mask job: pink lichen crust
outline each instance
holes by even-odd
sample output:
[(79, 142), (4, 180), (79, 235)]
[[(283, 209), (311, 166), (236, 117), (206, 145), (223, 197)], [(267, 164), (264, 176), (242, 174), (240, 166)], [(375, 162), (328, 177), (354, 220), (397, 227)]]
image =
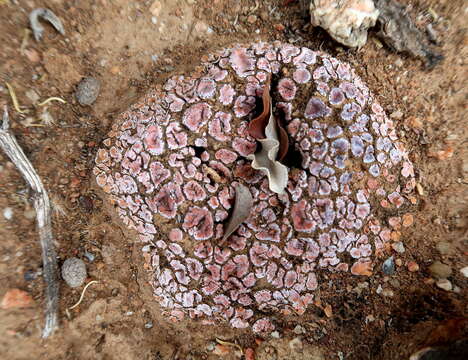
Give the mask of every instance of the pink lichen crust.
[[(154, 295), (173, 321), (181, 320), (185, 316), (202, 319), (206, 324), (222, 318), (235, 328), (251, 327), (255, 332), (268, 332), (274, 329), (275, 320), (283, 314), (303, 314), (311, 303), (323, 272), (350, 272), (355, 275), (372, 275), (374, 258), (382, 254), (401, 221), (398, 216), (410, 207), (410, 194), (415, 186), (413, 167), (391, 121), (365, 85), (350, 66), (324, 53), (275, 42), (232, 47), (211, 56), (194, 77), (174, 76), (122, 115), (113, 127), (97, 154), (94, 172), (99, 186), (108, 194), (124, 224), (138, 232), (141, 240), (152, 244), (149, 265)], [(266, 175), (253, 169), (247, 156), (256, 151), (256, 141), (248, 135), (248, 122), (262, 110), (254, 105), (259, 102), (269, 72), (274, 73), (271, 90), (275, 114), (283, 117), (290, 141), (301, 160), (286, 164), (289, 168), (289, 180), (285, 195), (270, 192)], [(246, 221), (220, 246), (227, 220), (233, 209), (235, 186), (240, 183), (250, 189), (254, 204)]]

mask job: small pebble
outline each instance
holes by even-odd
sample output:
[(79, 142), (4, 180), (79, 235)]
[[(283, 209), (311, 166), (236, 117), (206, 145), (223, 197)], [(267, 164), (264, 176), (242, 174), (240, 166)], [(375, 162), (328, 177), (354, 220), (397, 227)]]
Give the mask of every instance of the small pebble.
[(390, 117), (393, 119), (397, 119), (397, 120), (402, 118), (403, 114), (402, 111), (398, 110), (390, 114)]
[(402, 259), (399, 258), (395, 260), (395, 264), (398, 266), (402, 266), (403, 262), (402, 263)]
[(8, 207), (3, 210), (3, 215), (6, 220), (11, 220), (13, 217), (13, 212), (12, 208)]
[(389, 289), (384, 289), (382, 292), (382, 296), (387, 297), (393, 297), (394, 295), (394, 294), (393, 290)]
[(382, 270), (385, 275), (393, 275), (395, 271), (395, 265), (393, 255), (386, 260), (384, 262), (382, 265)]
[(402, 67), (404, 64), (402, 60), (403, 59), (398, 58), (395, 62), (395, 66), (400, 67)]
[(69, 258), (63, 263), (62, 268), (62, 278), (66, 281), (67, 285), (73, 288), (81, 286), (84, 282), (87, 276), (86, 267), (85, 263), (81, 259), (75, 258)]
[(416, 262), (412, 261), (409, 261), (407, 265), (409, 271), (411, 272), (415, 272), (419, 271), (419, 266)]
[(271, 332), (271, 337), (274, 338), (279, 339), (280, 337), (280, 333), (278, 331), (275, 331)]
[(147, 321), (149, 322), (145, 323), (145, 325), (144, 325), (146, 329), (151, 329), (153, 326), (153, 322), (151, 321)]
[(297, 335), (303, 334), (305, 331), (305, 330), (302, 326), (298, 325), (294, 328), (293, 332)]
[(23, 276), (25, 281), (32, 281), (36, 279), (38, 275), (39, 274), (35, 271), (31, 270), (27, 270), (24, 274)]
[(438, 261), (435, 261), (429, 268), (429, 270), (433, 277), (440, 279), (444, 279), (448, 277), (452, 274), (452, 270), (451, 267)]
[(452, 284), (449, 280), (445, 279), (441, 279), (436, 282), (436, 286), (446, 291), (451, 291), (452, 289)]
[(212, 342), (208, 343), (208, 344), (206, 348), (206, 350), (211, 352), (212, 351), (215, 349), (216, 345), (216, 343), (215, 342)]
[(89, 262), (93, 262), (95, 259), (95, 255), (93, 253), (86, 251), (85, 250), (84, 255), (87, 259)]
[(405, 251), (405, 250), (404, 246), (402, 242), (397, 242), (392, 244), (392, 248), (397, 252), (400, 253), (404, 253)]
[(468, 279), (468, 266), (463, 267), (465, 268), (460, 269), (460, 271), (466, 279), (467, 277)]
[(441, 255), (447, 255), (451, 253), (452, 249), (451, 243), (444, 241), (436, 243), (436, 247), (437, 249)]
[(36, 211), (33, 209), (28, 209), (30, 210), (25, 210), (23, 214), (26, 219), (31, 220), (35, 219), (36, 217)]
[(257, 21), (257, 16), (253, 15), (249, 15), (251, 16), (248, 16), (247, 21), (248, 23), (253, 24)]
[(90, 105), (94, 103), (98, 96), (100, 89), (100, 81), (93, 77), (86, 77), (78, 83), (77, 89), (75, 93), (75, 96), (78, 102), (82, 105)]
[(280, 24), (275, 24), (274, 27), (277, 31), (283, 31), (285, 30), (285, 26), (284, 25), (279, 23)]

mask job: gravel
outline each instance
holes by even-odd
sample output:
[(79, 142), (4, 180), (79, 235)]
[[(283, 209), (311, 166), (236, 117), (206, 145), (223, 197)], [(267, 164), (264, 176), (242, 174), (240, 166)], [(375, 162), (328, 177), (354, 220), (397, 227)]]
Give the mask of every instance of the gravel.
[(436, 282), (437, 287), (438, 287), (446, 291), (451, 291), (453, 287), (451, 282), (449, 280), (445, 279), (442, 279)]
[(382, 270), (385, 275), (393, 275), (395, 271), (395, 265), (393, 256), (390, 256), (382, 265)]
[(86, 266), (84, 262), (80, 259), (76, 258), (69, 258), (63, 263), (62, 268), (62, 278), (66, 281), (67, 285), (73, 288), (81, 286), (84, 282), (87, 276)]
[(430, 273), (436, 278), (440, 279), (444, 279), (448, 277), (452, 274), (452, 270), (451, 267), (439, 261), (435, 261), (429, 268)]
[(100, 89), (100, 81), (93, 77), (87, 77), (82, 79), (78, 85), (75, 94), (77, 101), (82, 105), (90, 105), (94, 103), (98, 96)]

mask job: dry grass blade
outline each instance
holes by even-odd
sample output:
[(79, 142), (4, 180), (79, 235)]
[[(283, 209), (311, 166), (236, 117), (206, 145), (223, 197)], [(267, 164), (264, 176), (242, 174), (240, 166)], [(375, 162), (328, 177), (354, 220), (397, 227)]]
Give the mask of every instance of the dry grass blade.
[(66, 311), (67, 316), (70, 320), (71, 316), (68, 310), (71, 310), (80, 305), (89, 286), (93, 284), (98, 283), (98, 281), (94, 280), (92, 281), (90, 281), (84, 288), (81, 294), (79, 299), (75, 304), (68, 308), (67, 307)]

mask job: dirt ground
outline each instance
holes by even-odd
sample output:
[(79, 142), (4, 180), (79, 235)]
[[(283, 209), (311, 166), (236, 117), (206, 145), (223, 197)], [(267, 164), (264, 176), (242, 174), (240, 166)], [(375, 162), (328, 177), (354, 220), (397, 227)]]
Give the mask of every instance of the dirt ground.
[[(358, 51), (350, 51), (331, 40), (322, 30), (310, 28), (307, 15), (297, 1), (283, 7), (284, 0), (160, 0), (160, 8), (152, 5), (154, 1), (100, 0), (89, 1), (69, 0), (0, 0), (0, 105), (9, 104), (14, 133), (48, 189), (54, 208), (53, 224), (60, 265), (67, 257), (76, 256), (86, 261), (89, 279), (100, 281), (89, 288), (82, 303), (66, 318), (65, 309), (77, 301), (83, 288), (71, 289), (62, 281), (60, 293), (61, 327), (51, 339), (41, 340), (40, 334), (43, 324), (44, 294), (41, 255), (28, 188), (15, 167), (4, 154), (0, 154), (0, 299), (11, 288), (26, 290), (34, 298), (30, 308), (0, 310), (0, 359), (239, 359), (243, 350), (252, 348), (257, 359), (404, 359), (421, 346), (432, 329), (443, 321), (466, 316), (467, 280), (459, 271), (467, 264), (468, 207), (467, 94), (467, 50), (466, 17), (468, 9), (464, 0), (427, 0), (403, 1), (411, 5), (410, 13), (420, 27), (432, 22), (437, 35), (437, 48), (446, 59), (432, 71), (425, 71), (420, 61), (388, 51), (372, 34), (366, 46)], [(406, 143), (417, 171), (418, 186), (415, 225), (400, 234), (405, 248), (404, 253), (393, 253), (397, 266), (395, 275), (385, 277), (378, 267), (372, 277), (330, 276), (334, 286), (320, 286), (315, 303), (303, 319), (287, 317), (275, 337), (260, 338), (247, 331), (188, 322), (174, 324), (161, 317), (158, 305), (152, 296), (142, 264), (141, 247), (113, 218), (95, 184), (91, 171), (96, 151), (117, 114), (124, 110), (153, 84), (162, 82), (173, 69), (189, 68), (211, 49), (251, 39), (288, 41), (315, 49), (320, 48), (352, 64), (397, 123), (400, 135)], [(42, 41), (37, 42), (27, 32), (29, 11), (39, 7), (49, 8), (59, 16), (66, 28), (64, 37), (47, 25)], [(83, 76), (93, 76), (101, 80), (101, 92), (93, 106), (79, 106), (73, 95), (77, 84)], [(453, 292), (438, 288), (428, 269), (434, 261), (441, 261), (450, 266)], [(5, 81), (13, 86), (20, 105), (30, 111), (24, 115), (15, 111)], [(67, 103), (53, 102), (41, 107), (36, 104), (52, 96), (62, 97)], [(216, 345), (216, 338), (239, 344), (239, 348)], [(420, 265), (416, 271), (408, 271), (410, 260)]]

